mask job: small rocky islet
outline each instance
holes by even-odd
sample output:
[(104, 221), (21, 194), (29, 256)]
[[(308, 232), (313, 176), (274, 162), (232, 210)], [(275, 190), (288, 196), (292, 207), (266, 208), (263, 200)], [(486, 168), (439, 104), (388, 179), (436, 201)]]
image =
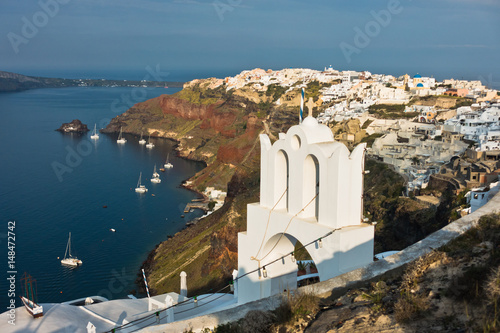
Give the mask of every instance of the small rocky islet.
[(86, 124), (83, 124), (80, 120), (76, 119), (68, 123), (64, 123), (57, 129), (55, 130), (64, 133), (78, 133), (83, 134), (89, 131)]

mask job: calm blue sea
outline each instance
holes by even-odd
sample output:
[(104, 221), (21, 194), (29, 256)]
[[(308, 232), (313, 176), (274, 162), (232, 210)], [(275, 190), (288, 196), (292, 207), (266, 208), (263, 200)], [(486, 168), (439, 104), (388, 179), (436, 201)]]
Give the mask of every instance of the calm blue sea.
[[(7, 243), (8, 221), (15, 221), (15, 274), (18, 281), (16, 293), (20, 294), (19, 279), (25, 271), (37, 280), (39, 303), (60, 302), (97, 294), (109, 298), (123, 298), (136, 288), (134, 283), (142, 263), (155, 245), (182, 229), (187, 221), (201, 215), (202, 211), (194, 211), (181, 218), (185, 204), (197, 195), (179, 187), (180, 183), (203, 168), (203, 164), (177, 158), (173, 152), (169, 155), (174, 168), (161, 173), (162, 182), (158, 185), (150, 182), (155, 163), (160, 168), (175, 143), (162, 139), (152, 139), (156, 146), (151, 150), (139, 145), (137, 137), (125, 135), (128, 141), (124, 146), (117, 145), (115, 135), (101, 135), (97, 143), (90, 140), (90, 133), (81, 136), (54, 132), (63, 122), (79, 119), (91, 129), (96, 122), (102, 128), (116, 115), (117, 106), (122, 107), (121, 100), (128, 95), (135, 102), (174, 92), (180, 89), (149, 88), (140, 91), (136, 88), (81, 88), (43, 89), (0, 94), (0, 204), (0, 259), (2, 270), (0, 282), (0, 312), (4, 312), (10, 299), (7, 295), (8, 256)], [(75, 269), (63, 267), (60, 262), (65, 252), (69, 232), (72, 233), (72, 252), (83, 261), (83, 265)], [(140, 195), (134, 191), (141, 171), (143, 183), (150, 191)], [(21, 305), (17, 296), (17, 306)]]

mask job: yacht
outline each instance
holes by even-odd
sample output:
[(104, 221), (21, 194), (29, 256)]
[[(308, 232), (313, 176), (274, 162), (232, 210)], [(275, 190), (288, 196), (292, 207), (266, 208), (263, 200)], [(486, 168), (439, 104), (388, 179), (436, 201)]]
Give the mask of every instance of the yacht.
[(151, 144), (150, 136), (149, 134), (148, 144), (147, 142), (146, 147), (147, 148), (149, 148), (150, 149), (154, 147), (155, 146), (152, 142)]
[(124, 137), (123, 139), (122, 130), (122, 126), (120, 129), (120, 133), (118, 139), (117, 138), (117, 143), (122, 144), (126, 143), (127, 140)]
[(141, 136), (139, 142), (139, 144), (143, 145), (146, 144), (146, 140), (144, 139), (143, 138), (143, 134), (141, 131)]
[(169, 161), (169, 155), (168, 153), (166, 161), (164, 165), (164, 168), (170, 169), (168, 168), (173, 168), (173, 166)]
[(154, 167), (154, 171), (152, 177), (151, 182), (156, 183), (161, 183), (160, 175), (159, 174), (156, 170), (156, 164)]
[(61, 261), (61, 264), (69, 266), (75, 267), (82, 264), (82, 260), (72, 256), (71, 253), (71, 233), (70, 231), (68, 241), (64, 257)]
[(97, 134), (96, 125), (96, 123), (94, 127), (93, 133), (90, 138), (95, 140), (99, 139), (99, 135)]
[(148, 191), (148, 189), (144, 186), (146, 185), (142, 185), (141, 182), (142, 173), (141, 171), (140, 175), (137, 185), (135, 189), (135, 192), (142, 193), (144, 193)]

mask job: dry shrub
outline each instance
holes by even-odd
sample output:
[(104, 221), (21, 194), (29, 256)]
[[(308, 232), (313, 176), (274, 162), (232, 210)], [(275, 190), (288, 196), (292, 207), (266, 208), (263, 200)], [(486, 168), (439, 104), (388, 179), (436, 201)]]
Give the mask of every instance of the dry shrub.
[(371, 283), (372, 289), (370, 293), (363, 293), (362, 296), (365, 299), (373, 303), (372, 309), (375, 313), (383, 309), (383, 306), (382, 301), (385, 296), (387, 296), (389, 289), (384, 281), (379, 281), (376, 283)]
[(485, 291), (490, 303), (495, 303), (496, 301), (497, 303), (500, 298), (500, 266), (495, 269), (493, 269), (487, 280), (486, 285)]
[(256, 310), (250, 310), (246, 315), (238, 324), (239, 328), (238, 332), (245, 333), (265, 333), (269, 332), (269, 329), (275, 320), (275, 316), (273, 313), (264, 311)]
[(396, 303), (394, 307), (396, 321), (400, 323), (405, 323), (418, 316), (424, 312), (429, 309), (429, 303), (427, 299), (424, 295), (415, 295), (411, 293), (407, 295), (403, 295)]
[(300, 318), (306, 317), (308, 315), (317, 313), (319, 309), (319, 297), (308, 293), (298, 292), (290, 293), (292, 292), (288, 291), (281, 304), (274, 312), (276, 319), (277, 323), (284, 324), (290, 323)]
[(401, 287), (400, 287), (403, 292), (407, 293), (414, 289), (418, 287), (418, 284), (422, 278), (424, 274), (430, 266), (432, 264), (438, 261), (442, 261), (446, 258), (446, 254), (443, 252), (434, 250), (429, 253), (419, 258), (409, 265), (404, 274), (402, 280)]
[(435, 262), (444, 260), (447, 257), (445, 253), (438, 251), (433, 251), (416, 260), (408, 266), (402, 278), (400, 289), (401, 298), (396, 303), (394, 308), (395, 312), (395, 317), (398, 322), (406, 322), (425, 312), (429, 307), (429, 301), (426, 296), (418, 294), (419, 284), (428, 268)]

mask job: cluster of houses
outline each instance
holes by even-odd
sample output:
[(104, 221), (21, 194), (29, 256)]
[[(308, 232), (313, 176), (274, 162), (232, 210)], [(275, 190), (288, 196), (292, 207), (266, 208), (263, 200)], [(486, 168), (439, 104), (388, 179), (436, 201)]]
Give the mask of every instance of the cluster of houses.
[(443, 130), (454, 133), (458, 133), (463, 136), (463, 139), (476, 142), (477, 144), (477, 150), (481, 151), (488, 150), (500, 150), (500, 104), (496, 104), (485, 108), (462, 107), (458, 108), (456, 117), (446, 120), (443, 127)]
[[(375, 74), (365, 71), (337, 71), (330, 66), (321, 71), (310, 69), (292, 68), (275, 71), (260, 69), (246, 70), (235, 76), (211, 80), (211, 89), (223, 84), (227, 90), (251, 87), (257, 91), (266, 91), (270, 85), (275, 84), (288, 89), (276, 103), (280, 104), (300, 100), (296, 92), (313, 80), (323, 84), (317, 104), (322, 112), (317, 117), (318, 122), (329, 125), (352, 119), (358, 120), (367, 135), (379, 134), (368, 154), (393, 166), (395, 170), (407, 176), (407, 193), (427, 187), (431, 175), (440, 173), (441, 169), (455, 157), (460, 156), (472, 145), (473, 151), (500, 151), (500, 97), (497, 91), (486, 87), (479, 81), (472, 81), (449, 79), (438, 82), (434, 77), (425, 77), (418, 74), (411, 76), (407, 74), (397, 77), (391, 75)], [(405, 105), (404, 111), (418, 114), (412, 119), (379, 119), (369, 114), (369, 107), (375, 104)], [(418, 105), (409, 103), (414, 96), (445, 96), (468, 97), (474, 104), (454, 110), (446, 102), (455, 102), (448, 98), (435, 105)], [(358, 133), (346, 133), (353, 136)]]
[[(438, 173), (449, 180), (454, 179), (458, 185), (457, 190), (464, 188), (472, 189), (486, 186), (497, 179), (500, 172), (500, 104), (495, 104), (482, 108), (461, 107), (457, 109), (456, 116), (447, 120), (442, 124), (412, 122), (405, 120), (374, 122), (367, 129), (367, 133), (380, 133), (384, 135), (375, 140), (369, 152), (370, 155), (389, 164), (393, 165), (396, 171), (408, 177), (407, 194), (418, 190), (427, 187), (431, 175)], [(463, 160), (458, 158), (468, 151), (468, 157)]]

